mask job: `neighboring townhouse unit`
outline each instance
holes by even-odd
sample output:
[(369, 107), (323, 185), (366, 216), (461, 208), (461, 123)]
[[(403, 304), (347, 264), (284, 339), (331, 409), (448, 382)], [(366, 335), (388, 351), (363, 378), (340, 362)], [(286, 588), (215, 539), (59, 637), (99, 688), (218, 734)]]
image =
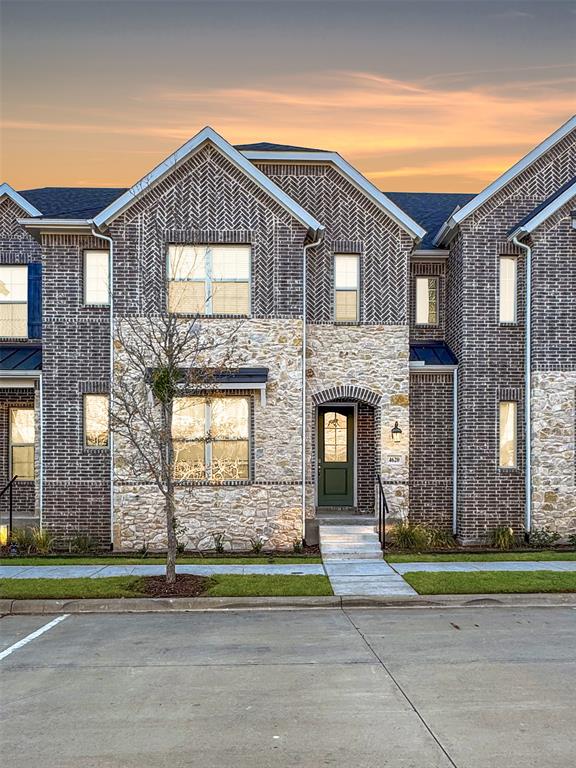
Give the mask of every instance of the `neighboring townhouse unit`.
[[(42, 524), (63, 543), (81, 531), (116, 549), (163, 548), (166, 542), (162, 495), (149, 476), (137, 469), (132, 448), (110, 431), (112, 375), (127, 362), (119, 338), (136, 318), (144, 325), (161, 313), (175, 313), (182, 324), (197, 322), (201, 333), (225, 334), (236, 327), (235, 367), (219, 371), (217, 386), (183, 393), (172, 434), (176, 453), (177, 517), (189, 547), (211, 548), (221, 533), (227, 546), (245, 550), (258, 535), (268, 548), (292, 548), (297, 540), (317, 541), (317, 524), (335, 517), (358, 522), (374, 516), (381, 486), (393, 518), (405, 518), (453, 531), (464, 544), (485, 539), (496, 525), (510, 525), (518, 535), (548, 525), (564, 535), (576, 532), (575, 430), (576, 410), (576, 120), (572, 119), (478, 195), (383, 193), (335, 152), (264, 143), (234, 147), (207, 127), (130, 189), (46, 188), (17, 192), (5, 183), (0, 188), (0, 490), (17, 477), (0, 499), (1, 522), (6, 523), (11, 495), (14, 525)], [(218, 367), (218, 352), (206, 365)]]

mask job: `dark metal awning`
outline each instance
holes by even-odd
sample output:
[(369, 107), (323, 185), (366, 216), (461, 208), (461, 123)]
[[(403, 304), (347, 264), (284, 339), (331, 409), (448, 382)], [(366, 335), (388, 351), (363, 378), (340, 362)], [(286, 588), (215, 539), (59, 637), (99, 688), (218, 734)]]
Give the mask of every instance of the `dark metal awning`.
[(42, 366), (42, 348), (39, 346), (25, 345), (13, 346), (6, 346), (0, 345), (0, 371), (14, 371), (18, 372), (27, 371), (40, 371)]
[(420, 368), (443, 367), (452, 368), (458, 365), (457, 358), (446, 343), (441, 341), (434, 341), (430, 342), (422, 342), (410, 345), (410, 367), (418, 369)]

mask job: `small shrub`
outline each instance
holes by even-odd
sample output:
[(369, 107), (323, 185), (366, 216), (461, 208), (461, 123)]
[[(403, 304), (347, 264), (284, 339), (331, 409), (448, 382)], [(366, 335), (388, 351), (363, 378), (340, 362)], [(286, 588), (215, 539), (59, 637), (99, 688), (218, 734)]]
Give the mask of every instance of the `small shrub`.
[(55, 536), (46, 529), (41, 529), (38, 527), (31, 528), (31, 534), (33, 541), (32, 551), (36, 552), (43, 555), (50, 554), (53, 550), (55, 540)]
[(69, 544), (69, 551), (71, 552), (84, 554), (93, 552), (97, 550), (98, 546), (96, 539), (94, 537), (87, 533), (78, 532), (75, 536), (70, 539)]
[(186, 545), (186, 543), (182, 541), (177, 541), (177, 547), (176, 545), (177, 553), (177, 554), (181, 555), (185, 553)]
[(400, 549), (411, 551), (417, 551), (426, 549), (428, 545), (428, 534), (426, 530), (422, 525), (413, 523), (409, 521), (402, 521), (394, 526), (391, 532), (394, 544)]
[(258, 536), (251, 538), (252, 551), (256, 554), (260, 553), (263, 547), (264, 541), (261, 536)]
[(219, 554), (225, 553), (224, 542), (224, 533), (218, 533), (214, 535), (214, 543), (215, 551)]
[(453, 533), (449, 530), (431, 526), (426, 528), (425, 527), (428, 537), (428, 546), (432, 549), (449, 549), (454, 547), (455, 543)]
[(516, 544), (516, 540), (513, 529), (508, 526), (498, 526), (492, 530), (490, 534), (490, 542), (492, 547), (502, 550), (508, 550), (513, 548)]
[(572, 533), (574, 534), (570, 534), (567, 538), (568, 543), (572, 548), (576, 548), (576, 533)]
[(296, 554), (301, 554), (303, 551), (303, 544), (301, 539), (295, 539), (293, 545), (293, 553)]
[(19, 552), (25, 554), (29, 554), (32, 550), (34, 546), (34, 541), (31, 530), (26, 528), (19, 529), (13, 529), (11, 533), (10, 542), (11, 544), (16, 546)]
[(531, 547), (542, 549), (550, 548), (556, 544), (561, 537), (560, 534), (555, 531), (551, 530), (549, 526), (538, 529), (534, 529), (530, 534), (529, 541)]
[(142, 559), (146, 559), (148, 556), (149, 551), (149, 547), (148, 543), (145, 539), (141, 546), (137, 551), (140, 556)]

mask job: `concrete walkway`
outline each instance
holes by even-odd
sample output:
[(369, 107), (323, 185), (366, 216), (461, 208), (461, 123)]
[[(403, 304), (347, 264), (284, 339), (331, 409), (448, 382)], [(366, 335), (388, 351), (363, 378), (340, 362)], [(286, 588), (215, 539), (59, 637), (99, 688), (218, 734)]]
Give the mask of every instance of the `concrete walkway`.
[(461, 561), (459, 562), (415, 562), (393, 563), (390, 565), (399, 575), (411, 572), (476, 572), (499, 571), (524, 572), (529, 571), (553, 571), (576, 572), (576, 561), (475, 561), (467, 562)]
[[(104, 566), (90, 565), (64, 566), (0, 566), (0, 578), (17, 579), (48, 578), (52, 579), (75, 578), (101, 578), (119, 576), (145, 576), (164, 575), (166, 566), (162, 565), (127, 565), (123, 566), (109, 565)], [(194, 564), (186, 565), (177, 565), (177, 573), (205, 576), (228, 574), (229, 575), (326, 575), (322, 564), (295, 563), (290, 565), (259, 564), (249, 565), (198, 565)]]
[(364, 596), (381, 595), (388, 596), (417, 594), (413, 588), (395, 571), (383, 559), (379, 541), (373, 525), (320, 525), (320, 547), (325, 569), (335, 595), (347, 595)]

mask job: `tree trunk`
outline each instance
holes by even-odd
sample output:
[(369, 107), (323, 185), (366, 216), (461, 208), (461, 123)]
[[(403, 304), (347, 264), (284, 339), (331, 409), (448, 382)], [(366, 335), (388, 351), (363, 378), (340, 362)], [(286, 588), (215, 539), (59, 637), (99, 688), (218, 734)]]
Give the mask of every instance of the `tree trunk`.
[(166, 440), (167, 460), (165, 509), (166, 509), (167, 543), (166, 578), (167, 584), (174, 584), (176, 580), (176, 565), (177, 541), (175, 527), (175, 492), (173, 476), (173, 454), (171, 436), (172, 431), (173, 405), (172, 398), (164, 405), (164, 420)]
[(176, 565), (177, 543), (175, 528), (175, 508), (174, 487), (172, 481), (170, 481), (165, 503), (166, 513), (167, 539), (166, 581), (169, 585), (175, 583), (176, 579)]

